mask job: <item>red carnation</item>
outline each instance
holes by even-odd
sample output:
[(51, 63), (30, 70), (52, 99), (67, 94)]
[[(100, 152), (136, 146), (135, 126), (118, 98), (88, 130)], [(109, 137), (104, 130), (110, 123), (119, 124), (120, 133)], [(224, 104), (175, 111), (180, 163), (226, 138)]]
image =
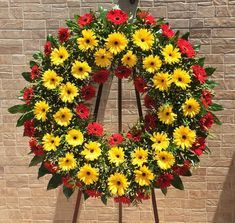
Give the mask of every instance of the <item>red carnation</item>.
[(90, 110), (89, 109), (86, 105), (81, 103), (82, 104), (78, 104), (76, 107), (76, 114), (82, 119), (86, 119), (88, 118), (90, 114)]
[(206, 72), (204, 68), (199, 65), (194, 65), (192, 66), (193, 72), (196, 78), (200, 83), (204, 84), (207, 78)]
[(124, 66), (120, 66), (116, 68), (118, 69), (115, 70), (115, 74), (118, 78), (122, 79), (123, 78), (127, 78), (131, 75), (132, 71), (131, 69)]
[(180, 39), (182, 38), (178, 39), (177, 44), (182, 54), (186, 54), (189, 58), (193, 58), (195, 56), (195, 52), (190, 42), (184, 39)]
[(147, 85), (143, 78), (139, 76), (135, 78), (134, 81), (134, 85), (137, 91), (141, 93), (144, 93), (146, 90)]
[(42, 156), (44, 155), (44, 151), (42, 146), (38, 144), (37, 140), (33, 138), (31, 138), (29, 142), (29, 145), (32, 152), (37, 156)]
[(30, 102), (34, 94), (34, 92), (33, 88), (26, 88), (23, 94), (23, 98), (26, 102), (27, 105), (31, 103)]
[(205, 142), (205, 138), (203, 137), (197, 137), (195, 142), (192, 147), (193, 152), (199, 156), (202, 154), (206, 147)]
[(163, 24), (159, 27), (162, 29), (162, 35), (167, 36), (165, 37), (172, 38), (175, 34), (175, 32), (171, 29), (170, 29), (169, 25), (165, 24)]
[(74, 187), (74, 183), (70, 176), (68, 175), (62, 177), (62, 182), (65, 187), (72, 189)]
[(83, 27), (87, 25), (91, 24), (91, 23), (93, 20), (93, 15), (89, 13), (85, 14), (84, 15), (79, 17), (77, 23), (81, 26), (79, 27)]
[(84, 100), (88, 100), (92, 99), (95, 95), (96, 90), (94, 86), (90, 85), (85, 85), (87, 86), (83, 86), (81, 90), (82, 96)]
[(146, 195), (146, 192), (142, 191), (138, 191), (136, 196), (136, 200), (142, 201), (140, 200), (146, 200), (150, 199), (150, 197), (147, 193)]
[(36, 129), (34, 127), (34, 121), (32, 120), (26, 120), (24, 123), (24, 131), (23, 136), (33, 137), (35, 133)]
[(158, 187), (162, 188), (162, 189), (166, 188), (170, 186), (173, 179), (173, 175), (169, 173), (165, 173), (164, 175), (159, 176), (156, 183)]
[(113, 134), (110, 136), (108, 141), (109, 145), (114, 146), (115, 145), (116, 146), (122, 143), (124, 139), (122, 135), (118, 133), (114, 133), (116, 134)]
[(130, 204), (131, 202), (130, 198), (129, 198), (125, 196), (117, 196), (119, 197), (114, 197), (114, 201), (117, 203)]
[(211, 128), (214, 122), (214, 118), (211, 112), (208, 112), (207, 114), (202, 117), (199, 121), (201, 128), (201, 129), (206, 131), (210, 128)]
[(211, 92), (207, 90), (203, 90), (202, 93), (201, 100), (203, 104), (207, 109), (212, 103), (212, 93)]
[(146, 130), (150, 130), (156, 128), (156, 120), (157, 122), (156, 116), (155, 116), (151, 114), (146, 114), (145, 116), (144, 125), (145, 123), (145, 128)]
[(46, 56), (50, 56), (51, 52), (52, 52), (51, 43), (50, 41), (47, 41), (44, 46), (44, 52)]
[(141, 134), (143, 134), (139, 131), (140, 132), (134, 133), (128, 132), (126, 135), (127, 138), (135, 142), (139, 142), (141, 139)]
[(89, 123), (87, 127), (87, 131), (89, 135), (102, 136), (103, 134), (103, 126), (100, 124), (96, 122), (92, 122), (94, 123)]
[(146, 23), (147, 24), (152, 25), (156, 24), (155, 18), (150, 14), (148, 15), (144, 18), (144, 20)]
[(110, 74), (111, 73), (107, 70), (103, 69), (104, 70), (100, 70), (95, 73), (94, 73), (92, 77), (94, 82), (101, 84), (103, 84), (107, 81)]
[(88, 189), (84, 192), (88, 195), (90, 196), (88, 197), (96, 197), (94, 198), (99, 197), (103, 194), (102, 193), (96, 190)]
[(35, 80), (38, 76), (39, 78), (40, 73), (39, 68), (36, 64), (31, 68), (31, 80)]
[(184, 176), (186, 174), (190, 167), (190, 162), (189, 160), (185, 160), (183, 166), (175, 166), (172, 168), (174, 172), (178, 175), (180, 175)]
[(50, 172), (52, 173), (56, 173), (58, 169), (58, 166), (53, 163), (49, 161), (45, 161), (43, 164), (46, 169)]
[(116, 9), (109, 11), (106, 16), (107, 20), (116, 25), (118, 25), (122, 24), (126, 22), (128, 18), (128, 14), (123, 11), (119, 9)]
[(147, 94), (146, 96), (145, 94), (144, 100), (144, 104), (146, 108), (150, 108), (154, 107), (155, 104), (153, 98), (151, 97)]
[(58, 39), (61, 41), (59, 42), (64, 42), (68, 41), (70, 37), (70, 33), (68, 28), (62, 27), (60, 29), (59, 27), (58, 34)]
[(149, 12), (145, 11), (138, 11), (137, 13), (137, 17), (141, 18), (142, 19), (146, 18), (149, 14)]

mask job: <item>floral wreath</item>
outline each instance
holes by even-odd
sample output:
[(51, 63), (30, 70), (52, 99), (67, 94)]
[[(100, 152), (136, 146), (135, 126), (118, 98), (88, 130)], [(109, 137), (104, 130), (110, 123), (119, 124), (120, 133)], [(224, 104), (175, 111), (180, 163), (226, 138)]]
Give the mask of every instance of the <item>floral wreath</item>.
[[(67, 21), (68, 28), (59, 28), (57, 39), (49, 34), (43, 52), (36, 52), (30, 62), (31, 72), (23, 72), (22, 76), (31, 84), (21, 91), (21, 98), (25, 103), (8, 108), (10, 113), (23, 113), (17, 122), (17, 126), (24, 126), (24, 136), (30, 137), (29, 144), (31, 152), (34, 156), (30, 163), (30, 167), (39, 164), (38, 178), (48, 174), (52, 175), (47, 188), (52, 189), (62, 184), (64, 194), (69, 198), (77, 187), (83, 193), (86, 200), (89, 197), (100, 197), (105, 204), (108, 198), (113, 197), (115, 201), (130, 204), (134, 204), (148, 198), (153, 188), (160, 188), (165, 195), (170, 184), (179, 189), (184, 189), (180, 176), (191, 176), (190, 167), (198, 165), (200, 154), (210, 152), (205, 143), (206, 138), (213, 123), (221, 124), (213, 111), (221, 110), (222, 106), (212, 102), (214, 94), (213, 89), (218, 83), (208, 79), (216, 69), (209, 67), (204, 68), (204, 58), (195, 57), (200, 46), (194, 46), (188, 41), (189, 33), (180, 36), (179, 32), (174, 32), (163, 19), (156, 20), (150, 13), (139, 10), (135, 18), (131, 17), (120, 9), (106, 10), (101, 8), (96, 12), (92, 12)], [(139, 121), (126, 132), (112, 134), (105, 131), (102, 125), (94, 120), (89, 102), (96, 94), (96, 84), (104, 84), (112, 74), (118, 78), (128, 78), (133, 81), (136, 90), (142, 95), (146, 109), (144, 121)]]

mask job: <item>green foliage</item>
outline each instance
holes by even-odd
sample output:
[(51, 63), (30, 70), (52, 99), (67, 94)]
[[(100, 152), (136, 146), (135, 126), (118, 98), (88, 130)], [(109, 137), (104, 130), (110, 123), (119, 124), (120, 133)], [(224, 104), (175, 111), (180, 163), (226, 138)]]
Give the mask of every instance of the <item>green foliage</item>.
[(209, 110), (214, 111), (219, 111), (223, 110), (223, 106), (216, 103), (213, 103), (213, 104), (209, 106)]
[(62, 184), (62, 176), (59, 174), (54, 174), (49, 181), (48, 185), (47, 186), (47, 190), (55, 189), (56, 188)]
[(184, 187), (181, 179), (178, 175), (174, 175), (174, 177), (171, 183), (174, 187), (180, 190), (184, 190)]
[(22, 75), (25, 80), (29, 82), (32, 82), (31, 76), (30, 72), (23, 72)]
[(215, 72), (216, 68), (210, 67), (206, 67), (205, 69), (207, 76), (210, 76)]
[(26, 120), (29, 120), (33, 118), (34, 116), (32, 111), (30, 111), (28, 112), (23, 114), (17, 121), (16, 127), (17, 126), (18, 127), (23, 125)]
[(74, 190), (65, 186), (63, 186), (63, 192), (67, 199), (71, 197), (71, 196), (74, 192)]
[(34, 166), (35, 166), (40, 163), (44, 160), (44, 156), (34, 156), (30, 162), (29, 167)]
[(28, 105), (24, 104), (19, 104), (21, 105), (15, 105), (11, 107), (8, 109), (9, 113), (13, 114), (20, 113), (24, 113), (30, 110), (30, 107)]

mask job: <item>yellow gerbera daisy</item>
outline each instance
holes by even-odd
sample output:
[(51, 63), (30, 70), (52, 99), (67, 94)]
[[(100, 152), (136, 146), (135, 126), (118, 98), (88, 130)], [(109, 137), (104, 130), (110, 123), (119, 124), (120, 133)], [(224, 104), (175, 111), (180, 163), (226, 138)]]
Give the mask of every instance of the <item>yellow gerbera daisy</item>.
[(192, 118), (197, 115), (200, 111), (200, 104), (193, 98), (189, 98), (189, 100), (188, 98), (182, 106), (183, 112), (185, 116), (188, 116)]
[(119, 53), (125, 49), (127, 45), (128, 41), (126, 37), (123, 33), (117, 32), (109, 34), (108, 38), (106, 40), (106, 46), (109, 50), (111, 53), (115, 54)]
[(112, 53), (111, 53), (105, 49), (102, 48), (100, 49), (94, 54), (95, 58), (95, 64), (98, 66), (103, 67), (107, 67), (111, 65)]
[(90, 50), (94, 49), (94, 47), (98, 45), (98, 41), (96, 39), (95, 33), (91, 30), (87, 29), (89, 30), (82, 30), (82, 35), (83, 37), (77, 39), (78, 47), (79, 49), (83, 51), (88, 51), (86, 50), (92, 49)]
[(134, 55), (132, 51), (128, 51), (122, 58), (121, 60), (123, 65), (131, 68), (132, 67), (136, 65), (137, 61), (137, 56), (135, 54)]
[(133, 40), (134, 44), (138, 46), (143, 50), (145, 51), (150, 50), (154, 42), (154, 37), (152, 33), (146, 29), (142, 29), (135, 31), (135, 33), (133, 35)]
[(159, 132), (154, 132), (152, 136), (150, 138), (152, 142), (155, 142), (152, 144), (152, 148), (156, 150), (157, 151), (161, 151), (163, 149), (167, 149), (169, 145), (169, 139), (166, 133), (162, 132), (161, 133)]
[(92, 161), (98, 158), (101, 154), (101, 150), (100, 148), (101, 144), (97, 142), (89, 141), (91, 142), (89, 142), (84, 145), (84, 149), (81, 153), (81, 154), (86, 157), (84, 158), (87, 160)]
[(59, 168), (63, 171), (68, 171), (76, 168), (77, 166), (76, 159), (74, 158), (74, 154), (72, 153), (67, 152), (65, 155), (65, 157), (60, 157), (59, 160)]
[(44, 121), (46, 120), (46, 115), (47, 113), (50, 108), (49, 104), (45, 101), (39, 101), (35, 103), (34, 108), (34, 112), (36, 119)]
[(177, 115), (173, 112), (173, 107), (170, 105), (162, 105), (159, 109), (157, 114), (160, 121), (165, 124), (169, 125), (173, 123), (174, 122)]
[(148, 152), (142, 148), (139, 147), (135, 149), (131, 154), (132, 159), (132, 163), (133, 165), (142, 166), (143, 164), (143, 163), (147, 162), (148, 156)]
[(66, 49), (65, 47), (61, 46), (60, 45), (59, 49), (55, 48), (52, 52), (50, 57), (53, 64), (56, 65), (60, 65), (64, 63), (64, 61), (68, 59), (69, 55), (69, 54)]
[(165, 46), (162, 50), (162, 54), (164, 57), (165, 62), (168, 64), (178, 63), (180, 61), (181, 55), (178, 48), (174, 48), (172, 44), (169, 44)]
[(112, 147), (108, 152), (108, 156), (110, 157), (108, 157), (111, 163), (113, 163), (117, 166), (124, 162), (125, 161), (123, 148), (121, 147)]
[(97, 169), (92, 167), (90, 164), (86, 164), (82, 167), (81, 167), (80, 171), (77, 173), (77, 177), (87, 185), (90, 185), (94, 183), (98, 180), (99, 173)]
[(89, 77), (89, 73), (91, 72), (91, 68), (88, 63), (84, 61), (84, 62), (79, 61), (75, 60), (72, 66), (72, 68), (71, 72), (74, 77), (78, 79), (82, 79), (81, 80), (85, 79)]
[(154, 178), (154, 176), (152, 172), (149, 168), (144, 165), (145, 166), (140, 167), (139, 169), (134, 171), (135, 173), (135, 182), (136, 182), (141, 186), (149, 186), (151, 182)]
[(164, 170), (170, 169), (173, 165), (175, 163), (175, 159), (173, 154), (170, 152), (165, 151), (161, 151), (157, 153), (156, 156), (157, 163), (160, 168)]
[(150, 55), (146, 57), (145, 57), (143, 61), (143, 68), (150, 73), (153, 73), (159, 69), (160, 69), (161, 65), (162, 65), (162, 61), (160, 60), (159, 56)]
[(121, 196), (125, 194), (125, 192), (129, 185), (129, 183), (125, 175), (121, 173), (114, 173), (116, 174), (112, 174), (108, 179), (108, 187), (110, 191), (113, 195), (116, 195)]
[(71, 110), (66, 107), (62, 108), (61, 108), (53, 115), (55, 116), (53, 116), (57, 124), (61, 126), (67, 126), (69, 125), (73, 115), (71, 111)]
[(192, 147), (192, 146), (195, 141), (196, 137), (196, 133), (193, 129), (192, 131), (188, 126), (179, 126), (179, 127), (175, 129), (173, 135), (174, 139), (174, 143), (178, 146), (184, 149), (188, 149), (188, 148)]
[(82, 145), (83, 141), (84, 141), (84, 137), (81, 131), (80, 130), (72, 129), (70, 130), (69, 130), (66, 136), (66, 140), (68, 144), (75, 147), (75, 146)]
[(152, 79), (154, 87), (157, 89), (159, 89), (161, 91), (167, 91), (171, 84), (171, 82), (170, 75), (168, 73), (164, 72), (158, 72), (160, 73), (156, 73)]
[(67, 83), (61, 86), (60, 89), (60, 97), (63, 102), (67, 102), (71, 103), (73, 102), (75, 97), (78, 95), (78, 91), (77, 87), (73, 84), (69, 82), (67, 82)]
[(179, 68), (178, 68), (174, 70), (172, 77), (172, 79), (176, 86), (183, 88), (181, 89), (185, 89), (190, 85), (188, 85), (191, 81), (191, 80), (190, 76), (188, 72)]
[(55, 151), (60, 144), (60, 140), (61, 140), (59, 136), (55, 136), (52, 134), (47, 133), (47, 134), (44, 135), (42, 139), (43, 149), (46, 151), (51, 151), (51, 150)]
[(63, 79), (62, 77), (58, 76), (56, 72), (54, 70), (50, 70), (50, 69), (46, 71), (45, 71), (42, 77), (43, 85), (44, 86), (48, 89), (50, 89), (48, 90), (54, 89), (60, 84)]

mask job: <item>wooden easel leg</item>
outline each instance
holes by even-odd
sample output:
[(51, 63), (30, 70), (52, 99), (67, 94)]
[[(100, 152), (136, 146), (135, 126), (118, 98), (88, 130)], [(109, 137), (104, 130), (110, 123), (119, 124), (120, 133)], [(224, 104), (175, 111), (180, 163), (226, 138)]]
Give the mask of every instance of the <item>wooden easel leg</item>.
[(119, 223), (122, 223), (122, 203), (119, 203)]
[(81, 191), (78, 191), (77, 198), (74, 211), (72, 223), (77, 223), (78, 214), (80, 206), (81, 201), (81, 197), (82, 193)]
[(159, 219), (157, 205), (156, 201), (155, 192), (153, 188), (152, 190), (152, 194), (151, 192), (152, 199), (152, 203), (154, 215), (155, 223), (159, 223)]

